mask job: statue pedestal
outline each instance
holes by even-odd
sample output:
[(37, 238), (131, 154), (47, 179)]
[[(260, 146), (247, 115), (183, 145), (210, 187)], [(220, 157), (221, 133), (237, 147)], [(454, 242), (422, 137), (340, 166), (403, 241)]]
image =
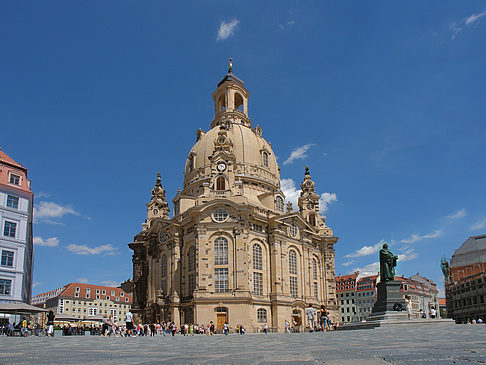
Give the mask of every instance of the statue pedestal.
[(375, 313), (394, 312), (401, 313), (395, 309), (401, 305), (403, 311), (406, 313), (406, 303), (402, 296), (400, 289), (401, 281), (388, 281), (386, 282), (381, 282), (377, 284), (377, 299), (373, 308), (372, 313), (370, 317)]

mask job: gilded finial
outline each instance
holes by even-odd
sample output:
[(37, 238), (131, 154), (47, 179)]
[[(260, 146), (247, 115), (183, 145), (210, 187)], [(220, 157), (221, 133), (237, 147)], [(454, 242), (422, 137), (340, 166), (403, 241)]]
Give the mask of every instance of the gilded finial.
[(305, 175), (310, 175), (309, 168), (306, 164), (305, 169)]
[(229, 61), (229, 66), (228, 73), (232, 73), (232, 66), (233, 68), (232, 62), (232, 58), (230, 58)]
[(154, 185), (158, 186), (161, 186), (161, 174), (159, 171), (157, 174), (156, 184)]

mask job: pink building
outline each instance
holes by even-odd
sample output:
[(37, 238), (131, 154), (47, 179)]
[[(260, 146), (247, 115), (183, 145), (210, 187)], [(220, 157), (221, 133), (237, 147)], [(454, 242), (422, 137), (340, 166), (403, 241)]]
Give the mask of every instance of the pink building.
[(30, 187), (30, 182), (27, 178), (27, 169), (12, 159), (0, 149), (0, 252), (1, 256), (0, 263), (0, 303), (9, 302), (31, 302), (33, 261), (33, 233), (32, 229), (33, 217), (33, 194)]

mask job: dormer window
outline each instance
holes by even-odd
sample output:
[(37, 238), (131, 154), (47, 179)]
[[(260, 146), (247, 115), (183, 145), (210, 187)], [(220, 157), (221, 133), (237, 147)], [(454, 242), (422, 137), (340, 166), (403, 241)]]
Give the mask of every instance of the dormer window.
[(9, 183), (17, 185), (20, 185), (20, 176), (18, 175), (16, 175), (12, 173), (10, 175)]
[(225, 185), (225, 178), (222, 176), (218, 176), (216, 180), (216, 190), (223, 191), (221, 190), (226, 190)]
[(276, 210), (280, 212), (284, 212), (284, 201), (282, 197), (278, 196), (277, 196), (275, 200), (275, 206)]
[(263, 166), (268, 167), (269, 167), (268, 154), (268, 153), (264, 151), (262, 154), (262, 162)]

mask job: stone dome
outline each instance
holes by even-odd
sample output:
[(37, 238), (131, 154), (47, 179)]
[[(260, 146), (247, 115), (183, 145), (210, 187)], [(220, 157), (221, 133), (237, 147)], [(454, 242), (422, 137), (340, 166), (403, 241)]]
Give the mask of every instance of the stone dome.
[(215, 148), (221, 140), (222, 135), (230, 146), (229, 149), (230, 153), (234, 155), (235, 164), (234, 171), (244, 180), (246, 176), (271, 184), (274, 188), (279, 188), (280, 184), (280, 174), (278, 164), (274, 153), (271, 146), (262, 136), (262, 129), (258, 126), (252, 130), (248, 126), (241, 124), (228, 122), (226, 125), (218, 125), (207, 132), (198, 131), (198, 141), (191, 149), (186, 162), (184, 181), (184, 188), (193, 182), (211, 176), (211, 158), (215, 152)]

